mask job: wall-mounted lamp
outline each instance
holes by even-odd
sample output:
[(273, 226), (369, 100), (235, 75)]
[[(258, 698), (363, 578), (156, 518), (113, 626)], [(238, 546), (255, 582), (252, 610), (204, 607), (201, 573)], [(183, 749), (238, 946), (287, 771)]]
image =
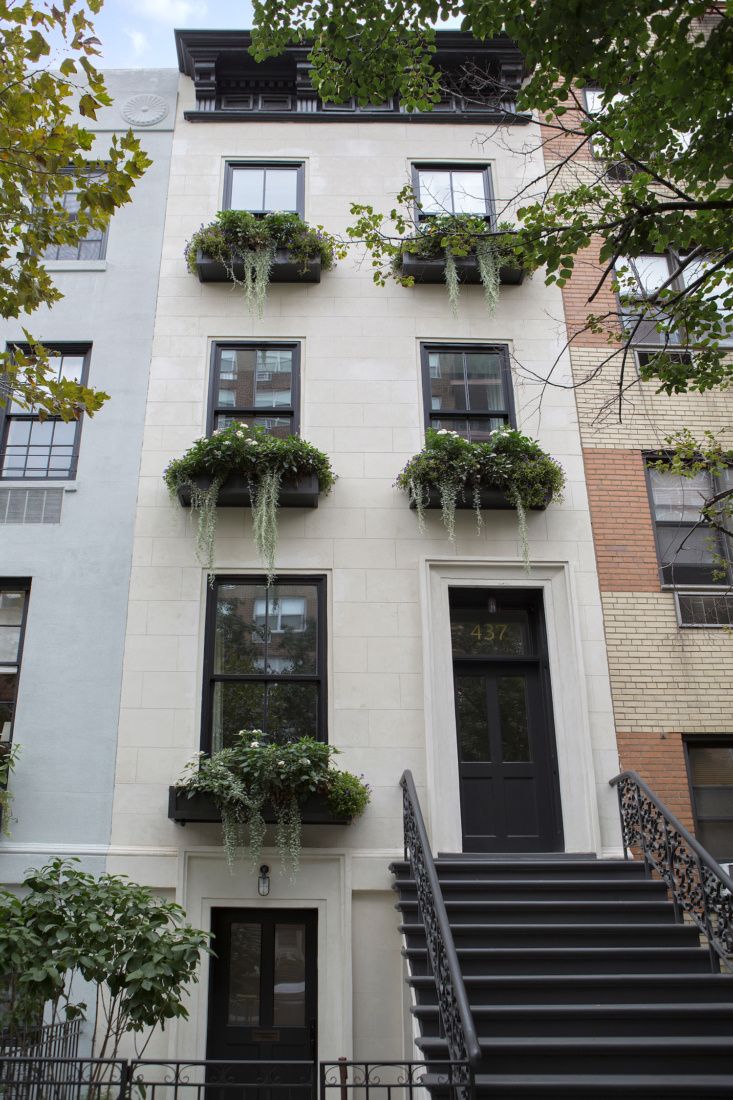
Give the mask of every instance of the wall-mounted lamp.
[(258, 892), (260, 896), (265, 897), (269, 895), (270, 891), (270, 880), (269, 871), (270, 869), (268, 865), (261, 865), (259, 870), (258, 885)]

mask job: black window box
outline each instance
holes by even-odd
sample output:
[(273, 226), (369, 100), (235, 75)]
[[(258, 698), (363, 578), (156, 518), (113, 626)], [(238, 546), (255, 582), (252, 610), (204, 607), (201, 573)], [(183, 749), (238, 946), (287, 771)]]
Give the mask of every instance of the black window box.
[[(402, 253), (402, 275), (414, 277), (415, 283), (445, 284), (445, 260), (444, 256), (428, 258), (407, 251)], [(455, 258), (458, 279), (461, 284), (480, 284), (480, 275), (476, 255)], [(500, 284), (505, 285), (519, 285), (524, 281), (525, 269), (503, 265), (499, 269)]]
[[(169, 800), (168, 815), (169, 819), (180, 824), (193, 823), (221, 823), (221, 811), (210, 796), (196, 792), (190, 799), (185, 790), (171, 785), (169, 789)], [(301, 817), (304, 825), (343, 825), (350, 824), (351, 819), (334, 815), (330, 809), (325, 794), (316, 793), (309, 796), (301, 805)], [(268, 825), (277, 822), (273, 806), (267, 805), (263, 809), (263, 816)]]
[[(270, 274), (270, 283), (319, 283), (321, 278), (321, 256), (308, 259), (304, 262), (294, 259), (289, 250), (281, 249), (276, 251)], [(196, 261), (196, 268), (199, 281), (203, 283), (213, 282), (215, 283), (232, 282), (226, 267), (222, 262), (198, 251)], [(243, 278), (243, 266), (240, 260), (233, 264), (233, 271), (237, 278)]]
[[(480, 491), (480, 502), (482, 510), (514, 510), (515, 506), (503, 491), (498, 489), (485, 488)], [(433, 510), (442, 508), (440, 490), (436, 487), (429, 490), (428, 497), (425, 505), (426, 509)], [(473, 509), (474, 505), (472, 493), (467, 492), (464, 498), (458, 497), (455, 507), (460, 510)], [(547, 499), (542, 505), (535, 505), (529, 509), (533, 511), (541, 511), (545, 510), (550, 501), (549, 495)], [(411, 499), (410, 508), (416, 508), (415, 502)]]
[[(278, 506), (286, 508), (317, 508), (320, 490), (317, 475), (311, 474), (304, 476), (297, 480), (283, 480), (280, 486)], [(249, 482), (239, 474), (231, 474), (220, 488), (217, 507), (251, 507), (251, 498)], [(183, 506), (187, 507), (191, 506), (191, 492), (189, 486), (182, 486), (178, 491), (178, 499)], [(212, 476), (206, 475), (195, 479), (195, 483), (202, 491), (211, 485)]]

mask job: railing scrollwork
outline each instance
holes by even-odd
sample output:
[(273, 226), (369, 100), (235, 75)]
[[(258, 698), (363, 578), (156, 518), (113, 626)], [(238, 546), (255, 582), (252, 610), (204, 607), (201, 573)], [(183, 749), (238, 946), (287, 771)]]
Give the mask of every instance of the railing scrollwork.
[[(405, 856), (409, 863), (415, 883), (420, 916), (425, 928), (428, 956), (436, 987), (441, 1026), (448, 1045), (449, 1058), (459, 1066), (476, 1067), (481, 1058), (481, 1052), (437, 873), (411, 772), (407, 770), (402, 775), (404, 840)], [(470, 1076), (466, 1074), (465, 1085), (470, 1087)]]
[(625, 856), (634, 848), (640, 852), (648, 869), (657, 873), (669, 888), (678, 921), (687, 914), (707, 940), (713, 970), (718, 971), (721, 967), (733, 973), (733, 880), (657, 797), (636, 772), (625, 771), (609, 782), (617, 790)]

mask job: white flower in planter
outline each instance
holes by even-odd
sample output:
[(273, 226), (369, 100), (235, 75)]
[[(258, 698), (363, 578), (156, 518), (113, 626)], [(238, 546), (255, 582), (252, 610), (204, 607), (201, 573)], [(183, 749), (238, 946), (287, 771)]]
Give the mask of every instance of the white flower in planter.
[(250, 744), (250, 748), (258, 748), (259, 746), (259, 742), (257, 741), (252, 741)]

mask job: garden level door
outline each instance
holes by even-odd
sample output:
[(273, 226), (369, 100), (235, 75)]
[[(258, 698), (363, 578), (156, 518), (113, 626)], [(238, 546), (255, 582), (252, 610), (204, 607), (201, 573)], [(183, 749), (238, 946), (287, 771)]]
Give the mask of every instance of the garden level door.
[(450, 590), (451, 626), (463, 848), (465, 852), (521, 853), (559, 851), (563, 849), (558, 776), (541, 594), (530, 590), (458, 589)]
[[(260, 1086), (250, 1094), (258, 1100), (310, 1100), (315, 1077), (317, 1002), (317, 914), (315, 910), (222, 908), (212, 910), (213, 956), (211, 961), (207, 1045), (207, 1060), (257, 1062), (259, 1066), (227, 1067), (225, 1080)], [(226, 1100), (227, 1088), (216, 1089), (217, 1069), (211, 1066), (207, 1072), (207, 1100)]]

